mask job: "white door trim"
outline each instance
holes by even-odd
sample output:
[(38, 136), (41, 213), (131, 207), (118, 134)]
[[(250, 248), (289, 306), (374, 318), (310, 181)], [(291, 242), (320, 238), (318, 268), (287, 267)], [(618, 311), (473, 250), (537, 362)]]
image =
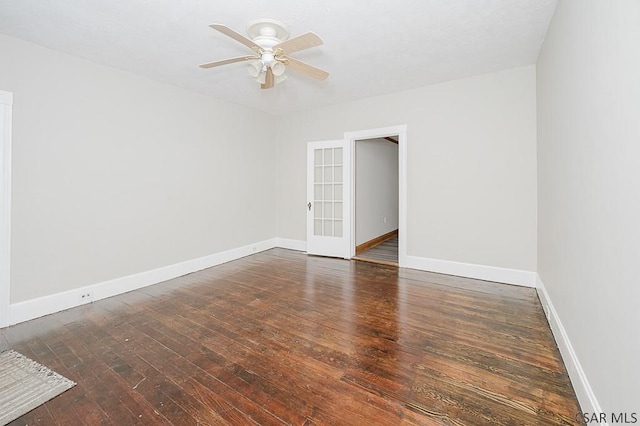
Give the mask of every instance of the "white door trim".
[(13, 94), (10, 92), (0, 91), (0, 327), (5, 327), (9, 325), (10, 288), (10, 259), (11, 237), (11, 157), (12, 145), (11, 141), (12, 137), (12, 116)]
[[(397, 125), (388, 127), (349, 132), (345, 132), (344, 138), (348, 140), (350, 154), (350, 188), (355, 188), (355, 144), (356, 140), (368, 139), (385, 137), (398, 135), (398, 148), (399, 174), (399, 210), (398, 247), (398, 263), (400, 267), (405, 267), (407, 255), (407, 188), (406, 184), (407, 178), (407, 125)], [(349, 259), (355, 256), (355, 191), (350, 191), (349, 206), (350, 214), (348, 217), (350, 231), (349, 252)]]

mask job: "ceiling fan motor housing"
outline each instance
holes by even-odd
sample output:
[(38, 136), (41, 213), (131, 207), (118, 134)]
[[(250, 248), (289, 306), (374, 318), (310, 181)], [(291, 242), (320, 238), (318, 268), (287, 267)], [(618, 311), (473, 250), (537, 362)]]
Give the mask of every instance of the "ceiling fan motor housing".
[(291, 34), (285, 24), (279, 21), (272, 19), (259, 19), (249, 22), (247, 29), (247, 33), (254, 42), (266, 50), (273, 51), (274, 46), (288, 39)]

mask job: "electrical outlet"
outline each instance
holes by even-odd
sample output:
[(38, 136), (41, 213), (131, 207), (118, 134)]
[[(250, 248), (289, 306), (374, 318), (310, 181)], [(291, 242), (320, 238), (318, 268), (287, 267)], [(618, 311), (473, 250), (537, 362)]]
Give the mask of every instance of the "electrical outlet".
[(387, 223), (387, 217), (383, 217), (383, 222), (386, 223)]

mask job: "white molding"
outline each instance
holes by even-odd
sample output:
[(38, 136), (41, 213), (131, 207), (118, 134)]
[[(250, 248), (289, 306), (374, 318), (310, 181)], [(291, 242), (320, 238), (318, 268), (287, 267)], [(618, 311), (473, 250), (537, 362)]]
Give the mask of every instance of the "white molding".
[[(281, 238), (274, 238), (207, 256), (156, 269), (66, 291), (9, 305), (7, 325), (12, 325), (113, 296), (162, 282), (194, 272), (218, 265), (276, 247), (300, 251), (306, 251), (306, 241)], [(82, 295), (90, 295), (83, 299)]]
[(13, 96), (12, 92), (10, 92), (0, 91), (0, 104), (11, 105), (13, 104)]
[[(407, 257), (407, 189), (407, 124), (349, 132), (344, 132), (344, 138), (348, 140), (348, 148), (351, 155), (350, 163), (350, 188), (355, 188), (355, 141), (358, 140), (393, 136), (398, 135), (399, 188), (399, 213), (398, 236), (398, 263), (400, 267), (406, 267)], [(349, 245), (348, 249), (349, 259), (355, 256), (356, 237), (355, 236), (355, 191), (352, 189), (349, 198), (351, 211), (349, 217), (350, 237)]]
[[(579, 403), (583, 413), (603, 413), (600, 405), (590, 385), (586, 375), (582, 368), (577, 355), (574, 350), (569, 337), (552, 302), (544, 284), (537, 273), (536, 276), (536, 287), (538, 295), (561, 355), (567, 370)], [(600, 425), (606, 425), (606, 423), (600, 423)]]
[[(63, 292), (13, 304), (9, 308), (9, 323), (12, 325), (102, 299), (131, 291), (201, 270), (270, 249), (275, 247), (276, 239), (274, 238), (207, 256), (156, 269), (111, 280)], [(83, 299), (82, 294), (90, 296)]]
[(356, 142), (358, 138), (359, 132), (345, 132), (344, 137), (347, 141), (346, 149), (349, 151), (349, 161), (345, 165), (349, 167), (349, 172), (346, 176), (348, 177), (348, 186), (350, 190), (346, 198), (346, 202), (349, 206), (349, 216), (345, 215), (344, 218), (349, 218), (345, 222), (349, 227), (349, 233), (346, 234), (347, 240), (346, 254), (345, 259), (352, 259), (356, 254), (356, 230), (357, 226), (356, 221), (356, 175), (357, 171), (356, 164)]
[(398, 126), (398, 132), (399, 150), (398, 154), (399, 168), (399, 216), (398, 239), (398, 262), (400, 267), (406, 267), (408, 253), (407, 248), (407, 216), (408, 212), (407, 207), (407, 151), (408, 147), (407, 132), (407, 125)]
[(11, 188), (12, 166), (12, 114), (13, 94), (9, 92), (0, 91), (0, 196), (0, 327), (6, 327), (9, 323), (10, 299), (11, 229)]
[(420, 270), (464, 277), (528, 287), (536, 287), (536, 272), (481, 265), (442, 260), (412, 256), (406, 256), (404, 267)]
[(307, 244), (306, 241), (281, 238), (275, 238), (274, 246), (276, 247), (293, 250), (299, 251), (306, 252), (307, 248)]

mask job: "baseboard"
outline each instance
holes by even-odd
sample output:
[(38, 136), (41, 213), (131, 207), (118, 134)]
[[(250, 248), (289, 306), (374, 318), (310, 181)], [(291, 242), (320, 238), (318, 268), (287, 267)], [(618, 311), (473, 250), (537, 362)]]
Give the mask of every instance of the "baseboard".
[(273, 238), (252, 244), (180, 263), (87, 286), (13, 304), (9, 308), (9, 324), (12, 325), (106, 298), (148, 286), (234, 260), (253, 254), (276, 247), (277, 238)]
[(379, 245), (388, 240), (398, 236), (398, 229), (397, 229), (390, 232), (386, 233), (371, 240), (365, 242), (357, 246), (355, 250), (356, 255), (360, 254), (365, 251), (378, 245)]
[(536, 287), (536, 273), (529, 271), (511, 269), (465, 263), (420, 257), (407, 255), (400, 266), (403, 267), (464, 277), (528, 287)]
[[(566, 367), (575, 392), (583, 413), (602, 413), (601, 408), (591, 387), (584, 371), (574, 350), (567, 333), (540, 277), (536, 273), (536, 287), (538, 295), (563, 360)], [(599, 425), (605, 425), (605, 423), (599, 423)]]
[(307, 248), (307, 244), (306, 241), (289, 239), (281, 238), (275, 238), (275, 247), (277, 247), (294, 250), (298, 251), (302, 251), (306, 252)]
[[(79, 288), (13, 304), (9, 308), (9, 326), (26, 321), (141, 288), (221, 264), (276, 247), (306, 252), (306, 241), (281, 238), (274, 238), (252, 244), (184, 262)], [(423, 258), (407, 255), (403, 267), (498, 282), (535, 287), (535, 273), (523, 271)]]

